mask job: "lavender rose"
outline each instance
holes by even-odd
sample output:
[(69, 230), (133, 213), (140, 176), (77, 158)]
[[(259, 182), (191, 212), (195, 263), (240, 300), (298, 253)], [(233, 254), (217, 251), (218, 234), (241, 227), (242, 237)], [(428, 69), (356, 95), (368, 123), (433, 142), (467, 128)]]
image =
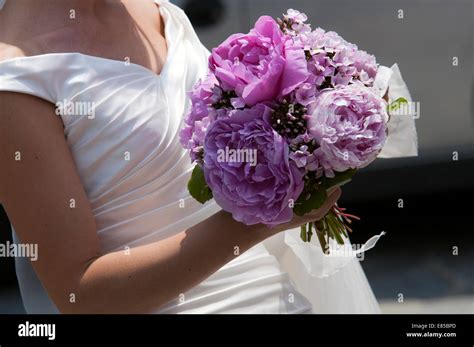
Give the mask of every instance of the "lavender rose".
[(273, 101), (290, 93), (307, 79), (307, 64), (304, 51), (289, 35), (284, 35), (275, 20), (268, 16), (262, 16), (257, 21), (254, 28), (247, 34), (234, 34), (213, 50), (209, 60), (209, 67), (220, 82), (221, 87), (226, 91), (235, 91), (238, 97), (241, 97), (247, 106), (252, 106), (260, 102)]
[(388, 119), (385, 101), (363, 86), (355, 84), (342, 88), (338, 88), (321, 93), (316, 100), (315, 111), (308, 119), (308, 133), (315, 138), (320, 147), (314, 153), (318, 159), (320, 165), (328, 177), (334, 177), (334, 171), (341, 172), (351, 168), (355, 169), (365, 167), (374, 160), (382, 148), (386, 138), (386, 123)]
[(270, 115), (271, 110), (261, 103), (250, 109), (234, 110), (229, 112), (229, 116), (219, 118), (211, 125), (206, 136), (204, 148), (204, 161), (203, 168), (207, 184), (211, 189), (216, 202), (225, 210), (232, 213), (233, 218), (248, 225), (260, 223), (272, 226), (287, 222), (292, 218), (293, 212), (289, 205), (290, 199), (296, 200), (302, 191), (304, 186), (302, 174), (293, 162), (288, 159), (289, 150), (286, 142), (270, 125), (267, 120)]

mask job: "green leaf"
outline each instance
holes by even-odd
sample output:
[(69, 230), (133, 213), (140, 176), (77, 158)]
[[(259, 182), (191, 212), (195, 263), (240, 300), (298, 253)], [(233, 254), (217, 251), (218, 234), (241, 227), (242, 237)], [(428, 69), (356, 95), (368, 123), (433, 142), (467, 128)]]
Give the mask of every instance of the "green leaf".
[(204, 174), (202, 168), (198, 165), (196, 165), (193, 171), (190, 179), (188, 183), (188, 190), (192, 197), (202, 204), (211, 199), (212, 199), (212, 191), (208, 186), (205, 180)]
[(305, 189), (298, 199), (296, 200), (294, 208), (294, 213), (301, 216), (311, 211), (319, 208), (323, 205), (327, 198), (327, 194), (325, 189), (318, 189), (312, 192), (309, 192)]
[(322, 181), (324, 186), (326, 190), (328, 190), (333, 187), (340, 186), (341, 186), (351, 181), (352, 177), (356, 172), (358, 170), (354, 169), (348, 169), (348, 170), (341, 172), (335, 172), (335, 177), (331, 178), (324, 177)]
[(402, 104), (407, 104), (408, 102), (405, 98), (401, 97), (399, 98), (398, 98), (387, 106), (387, 110), (388, 112), (392, 112), (398, 110)]

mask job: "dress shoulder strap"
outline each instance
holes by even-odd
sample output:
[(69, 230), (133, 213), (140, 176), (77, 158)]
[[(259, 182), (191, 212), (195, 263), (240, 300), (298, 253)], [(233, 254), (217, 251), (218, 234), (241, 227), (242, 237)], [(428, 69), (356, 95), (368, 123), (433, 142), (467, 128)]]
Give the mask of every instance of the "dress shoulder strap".
[(16, 58), (0, 61), (0, 91), (18, 92), (32, 95), (46, 100), (54, 104), (59, 101), (63, 101), (87, 90), (92, 86), (102, 83), (106, 80), (124, 78), (131, 75), (146, 75), (147, 70), (131, 64), (127, 67), (123, 62), (97, 57), (89, 56), (79, 53), (49, 53), (40, 55)]
[(83, 89), (85, 85), (92, 82), (94, 75), (84, 69), (87, 64), (83, 61), (83, 57), (76, 54), (56, 53), (9, 59), (0, 62), (0, 91), (6, 91), (23, 93), (35, 96), (46, 100), (54, 104), (60, 100), (67, 99), (73, 92)]
[(58, 98), (57, 91), (58, 81), (61, 77), (61, 73), (55, 73), (53, 66), (57, 65), (51, 62), (48, 64), (46, 59), (41, 56), (36, 56), (32, 57), (20, 57), (6, 60), (0, 62), (0, 91), (18, 92), (32, 95), (46, 100), (50, 102), (55, 103)]

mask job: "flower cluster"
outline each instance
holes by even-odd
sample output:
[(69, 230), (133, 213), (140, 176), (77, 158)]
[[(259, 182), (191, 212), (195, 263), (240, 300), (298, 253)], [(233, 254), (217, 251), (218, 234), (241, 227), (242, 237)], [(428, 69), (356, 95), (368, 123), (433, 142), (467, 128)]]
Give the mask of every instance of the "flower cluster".
[[(319, 28), (312, 30), (304, 13), (290, 9), (281, 19), (275, 20), (268, 16), (260, 17), (248, 34), (233, 34), (211, 52), (209, 59), (209, 74), (205, 79), (196, 84), (190, 95), (192, 106), (180, 135), (181, 144), (189, 151), (199, 173), (194, 174), (189, 186), (192, 195), (202, 202), (212, 196), (223, 209), (232, 213), (235, 219), (247, 224), (263, 223), (270, 226), (290, 221), (294, 213), (301, 214), (318, 207), (314, 194), (325, 194), (325, 189), (341, 181), (338, 177), (343, 177), (372, 162), (380, 151), (385, 141), (387, 116), (385, 101), (371, 91), (377, 68), (375, 58), (343, 39), (336, 33)], [(255, 151), (257, 158), (255, 163), (233, 160), (222, 160), (221, 151), (244, 151)]]

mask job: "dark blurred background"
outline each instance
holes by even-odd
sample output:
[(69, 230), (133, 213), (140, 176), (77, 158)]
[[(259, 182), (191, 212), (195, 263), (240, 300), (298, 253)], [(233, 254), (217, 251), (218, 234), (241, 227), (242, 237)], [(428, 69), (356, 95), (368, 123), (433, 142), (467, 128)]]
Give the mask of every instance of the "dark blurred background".
[[(474, 313), (474, 242), (472, 216), (474, 186), (473, 43), (473, 0), (296, 0), (177, 0), (173, 2), (185, 9), (203, 43), (209, 48), (217, 45), (233, 32), (247, 32), (258, 17), (264, 14), (279, 17), (290, 7), (306, 13), (312, 26), (336, 31), (347, 40), (358, 44), (360, 48), (376, 55), (378, 62), (388, 67), (397, 62), (414, 100), (420, 103), (420, 118), (416, 120), (419, 142), (419, 156), (414, 158), (394, 159), (380, 159), (356, 175), (354, 181), (344, 187), (340, 203), (363, 219), (354, 225), (353, 242), (362, 243), (375, 234), (386, 232), (375, 248), (366, 253), (362, 265), (384, 312), (395, 313)], [(22, 308), (17, 289), (12, 259), (0, 259), (0, 313), (21, 312)], [(9, 224), (4, 214), (0, 213), (0, 243), (10, 237)], [(453, 57), (458, 59), (458, 66), (453, 66)], [(453, 255), (453, 247), (457, 247), (458, 253)]]

